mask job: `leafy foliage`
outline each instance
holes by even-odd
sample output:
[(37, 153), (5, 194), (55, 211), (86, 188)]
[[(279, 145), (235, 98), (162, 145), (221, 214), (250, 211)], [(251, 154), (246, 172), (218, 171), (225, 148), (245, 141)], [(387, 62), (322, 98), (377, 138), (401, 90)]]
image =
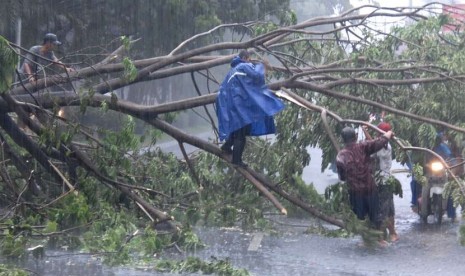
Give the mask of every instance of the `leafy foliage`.
[(27, 271), (20, 269), (12, 267), (2, 264), (0, 264), (0, 276), (28, 276), (29, 274)]
[(414, 178), (420, 185), (425, 186), (427, 185), (427, 178), (424, 174), (424, 168), (419, 164), (414, 164), (412, 172)]
[(81, 194), (75, 195), (74, 194), (64, 198), (61, 207), (51, 211), (51, 214), (53, 214), (53, 221), (57, 222), (60, 226), (64, 229), (71, 227), (78, 226), (89, 222), (91, 217), (91, 213), (85, 197)]
[(461, 225), (463, 226), (460, 226), (459, 231), (459, 240), (461, 245), (464, 246), (465, 246), (465, 226)]
[(251, 275), (246, 270), (242, 269), (234, 269), (231, 265), (228, 260), (219, 260), (213, 257), (212, 262), (206, 262), (194, 257), (189, 257), (184, 261), (159, 261), (156, 267), (157, 270), (163, 272), (191, 273), (200, 272), (203, 274), (211, 274), (227, 276), (244, 276)]
[(16, 66), (18, 58), (17, 54), (10, 48), (7, 40), (2, 36), (0, 36), (0, 65), (1, 63), (0, 72), (0, 93), (4, 93), (9, 89), (13, 79), (15, 66)]
[(321, 232), (329, 236), (349, 236), (352, 234), (356, 234), (360, 235), (367, 246), (374, 246), (379, 239), (381, 232), (373, 229), (367, 217), (365, 220), (359, 220), (353, 212), (349, 202), (347, 187), (344, 183), (338, 183), (330, 186), (325, 189), (326, 208), (325, 210), (339, 218), (345, 222), (345, 229), (333, 231), (326, 231)]
[(1, 242), (2, 246), (1, 253), (4, 256), (12, 258), (21, 258), (26, 256), (25, 248), (28, 240), (24, 232), (16, 233), (16, 230), (20, 227), (13, 226), (6, 232), (4, 238), (3, 236)]
[(129, 82), (133, 81), (136, 77), (137, 73), (137, 69), (134, 64), (129, 58), (125, 57), (123, 60), (124, 70), (125, 71), (124, 75), (125, 79)]

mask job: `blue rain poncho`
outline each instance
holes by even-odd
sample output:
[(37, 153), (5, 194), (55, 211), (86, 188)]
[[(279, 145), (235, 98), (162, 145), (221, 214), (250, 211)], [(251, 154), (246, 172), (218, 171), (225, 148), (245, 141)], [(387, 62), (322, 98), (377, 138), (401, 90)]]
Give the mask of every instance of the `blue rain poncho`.
[(227, 74), (220, 87), (220, 91), (216, 100), (219, 129), (219, 136), (221, 140), (227, 139), (231, 133), (251, 123), (250, 137), (275, 133), (275, 126), (273, 116), (284, 108), (284, 104), (272, 93), (268, 89), (265, 84), (265, 69), (263, 64), (254, 64), (243, 61), (237, 55), (231, 62), (232, 69)]

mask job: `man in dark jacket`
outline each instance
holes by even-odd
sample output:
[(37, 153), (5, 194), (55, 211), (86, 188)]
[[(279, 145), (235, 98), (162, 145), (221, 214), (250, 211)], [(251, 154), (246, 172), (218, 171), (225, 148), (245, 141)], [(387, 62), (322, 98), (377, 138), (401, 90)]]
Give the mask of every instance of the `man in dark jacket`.
[(379, 201), (378, 193), (372, 169), (370, 156), (378, 151), (387, 145), (388, 141), (393, 135), (392, 131), (388, 131), (383, 135), (373, 140), (367, 140), (356, 143), (356, 137), (355, 130), (350, 127), (345, 127), (342, 131), (341, 135), (345, 146), (337, 155), (336, 161), (339, 178), (347, 183), (348, 187), (350, 203), (353, 211), (359, 219), (363, 220), (367, 214), (374, 228), (379, 229), (381, 222), (378, 215)]
[(243, 168), (247, 166), (242, 160), (242, 154), (244, 150), (246, 142), (246, 136), (257, 136), (275, 133), (275, 128), (273, 116), (284, 108), (284, 104), (272, 93), (268, 89), (265, 84), (265, 65), (262, 63), (253, 64), (250, 60), (250, 52), (243, 50), (231, 62), (231, 69), (226, 76), (220, 87), (219, 94), (216, 101), (220, 140), (227, 140), (221, 148), (225, 152), (232, 153), (232, 163)]

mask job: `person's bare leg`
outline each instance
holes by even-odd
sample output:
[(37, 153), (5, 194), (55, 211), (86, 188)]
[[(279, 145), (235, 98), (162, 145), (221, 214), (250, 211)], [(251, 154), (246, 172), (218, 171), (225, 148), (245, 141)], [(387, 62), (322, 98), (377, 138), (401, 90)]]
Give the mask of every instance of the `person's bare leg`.
[(386, 241), (382, 239), (378, 241), (378, 246), (380, 247), (384, 247), (382, 248), (389, 246), (389, 243)]
[(395, 224), (394, 217), (389, 217), (387, 221), (387, 227), (389, 231), (390, 239), (391, 242), (395, 242), (395, 241), (399, 240), (399, 238), (397, 233), (395, 229)]
[(381, 225), (376, 228), (378, 231), (382, 232), (378, 239), (378, 246), (381, 247), (385, 247), (389, 245), (390, 244), (386, 241), (386, 237), (387, 231), (386, 233), (387, 224), (387, 220), (385, 220), (385, 221), (381, 223)]

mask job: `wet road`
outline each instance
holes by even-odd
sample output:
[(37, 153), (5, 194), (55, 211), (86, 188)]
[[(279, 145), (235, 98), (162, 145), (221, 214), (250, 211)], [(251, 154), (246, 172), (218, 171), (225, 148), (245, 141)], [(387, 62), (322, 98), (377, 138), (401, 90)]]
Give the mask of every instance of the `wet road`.
[[(210, 249), (195, 254), (204, 258), (213, 255), (217, 257), (230, 258), (232, 263), (239, 267), (248, 269), (254, 275), (367, 275), (463, 275), (465, 271), (465, 247), (460, 246), (458, 239), (458, 229), (463, 220), (459, 217), (457, 222), (453, 223), (445, 217), (442, 226), (431, 224), (423, 225), (417, 215), (410, 210), (410, 180), (406, 173), (395, 174), (403, 184), (404, 198), (395, 197), (396, 215), (396, 225), (400, 238), (399, 242), (391, 243), (387, 248), (377, 248), (371, 249), (360, 246), (360, 237), (348, 238), (330, 238), (317, 235), (308, 235), (302, 234), (307, 227), (315, 223), (311, 221), (296, 220), (280, 217), (272, 218), (280, 223), (284, 231), (277, 235), (263, 235), (259, 247), (253, 244), (256, 233), (243, 233), (239, 231), (223, 230), (219, 234), (217, 230), (199, 230), (199, 235), (210, 245)], [(320, 173), (314, 172), (313, 176), (325, 177), (324, 181), (313, 178), (318, 191), (324, 190), (323, 186), (337, 178), (331, 171)], [(400, 164), (395, 164), (394, 169), (401, 169)], [(252, 243), (255, 247), (250, 249)]]
[[(431, 224), (423, 225), (417, 215), (410, 210), (410, 180), (406, 173), (396, 174), (403, 186), (404, 198), (395, 197), (396, 215), (396, 226), (401, 239), (385, 248), (371, 249), (359, 246), (361, 237), (345, 238), (331, 238), (310, 234), (304, 234), (306, 228), (315, 224), (315, 220), (296, 220), (277, 215), (269, 218), (275, 222), (280, 231), (272, 235), (265, 233), (247, 233), (237, 229), (199, 228), (195, 230), (203, 242), (207, 244), (206, 249), (183, 255), (175, 255), (181, 259), (187, 256), (194, 256), (209, 261), (211, 256), (221, 259), (229, 259), (234, 267), (247, 269), (252, 275), (262, 276), (285, 275), (436, 275), (463, 275), (465, 271), (465, 247), (460, 246), (458, 239), (458, 228), (463, 221), (460, 216), (457, 222), (453, 223), (445, 217), (441, 226)], [(109, 268), (100, 264), (98, 260), (87, 256), (68, 255), (58, 252), (47, 252), (48, 257), (43, 260), (35, 262), (31, 261), (23, 265), (40, 275), (114, 275), (122, 276), (139, 275), (181, 275), (179, 274), (167, 274), (124, 268)], [(312, 149), (312, 163), (304, 172), (304, 180), (309, 183), (313, 182), (318, 191), (322, 192), (327, 185), (337, 181), (337, 176), (331, 171), (319, 172), (319, 151)], [(399, 164), (395, 164), (394, 170), (401, 168)]]

